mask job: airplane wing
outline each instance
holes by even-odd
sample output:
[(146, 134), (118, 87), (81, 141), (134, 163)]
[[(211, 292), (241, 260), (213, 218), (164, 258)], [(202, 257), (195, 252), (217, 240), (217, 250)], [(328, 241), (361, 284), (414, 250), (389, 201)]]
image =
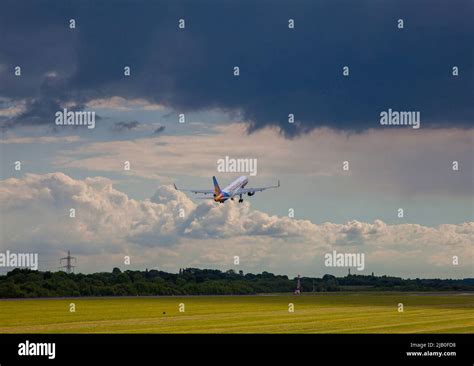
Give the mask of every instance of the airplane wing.
[(190, 192), (197, 194), (214, 194), (214, 190), (198, 190), (182, 189), (178, 189), (178, 188), (174, 183), (174, 188), (177, 190), (183, 191)]
[(278, 184), (275, 186), (271, 186), (255, 188), (240, 188), (233, 194), (236, 195), (259, 192), (263, 191), (267, 189), (278, 188), (280, 187), (280, 182), (278, 179)]

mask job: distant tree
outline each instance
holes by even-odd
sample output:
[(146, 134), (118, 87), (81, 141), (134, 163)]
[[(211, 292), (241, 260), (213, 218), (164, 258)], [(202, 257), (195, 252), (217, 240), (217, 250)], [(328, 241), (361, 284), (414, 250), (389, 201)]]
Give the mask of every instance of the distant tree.
[[(0, 277), (0, 298), (71, 296), (105, 296), (146, 295), (190, 295), (207, 294), (211, 295), (268, 293), (273, 292), (283, 292), (292, 293), (295, 287), (295, 279), (290, 279), (286, 276), (277, 275), (267, 272), (256, 274), (249, 273), (245, 274), (241, 271), (237, 274), (233, 269), (225, 272), (217, 270), (192, 268), (182, 269), (180, 275), (156, 270), (142, 271), (134, 271), (128, 270), (121, 272), (119, 268), (114, 268), (110, 274), (105, 272), (88, 274), (68, 274), (64, 272), (43, 272), (26, 269), (15, 269)], [(327, 274), (320, 278), (302, 277), (301, 284), (304, 292), (340, 291), (341, 287), (348, 286), (352, 288), (363, 286), (364, 290), (371, 289), (382, 291), (388, 290), (409, 291), (474, 291), (474, 279), (453, 280), (429, 279), (405, 279), (389, 276), (376, 277), (372, 275), (354, 275), (337, 278), (332, 275)]]

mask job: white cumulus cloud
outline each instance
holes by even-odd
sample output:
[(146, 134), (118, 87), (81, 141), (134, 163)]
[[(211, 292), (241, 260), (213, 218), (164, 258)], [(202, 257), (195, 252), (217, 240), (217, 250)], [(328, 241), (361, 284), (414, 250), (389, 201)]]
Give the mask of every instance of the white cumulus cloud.
[[(301, 268), (313, 273), (329, 270), (321, 268), (324, 254), (333, 250), (366, 253), (366, 268), (389, 269), (395, 274), (450, 274), (463, 277), (472, 276), (472, 267), (474, 236), (474, 222), (428, 227), (416, 224), (389, 225), (379, 220), (369, 223), (354, 221), (343, 223), (328, 223), (316, 224), (310, 221), (271, 215), (253, 209), (247, 200), (242, 204), (231, 201), (221, 205), (208, 200), (197, 204), (171, 186), (160, 186), (150, 199), (135, 200), (113, 187), (113, 181), (101, 177), (74, 179), (62, 173), (51, 173), (42, 175), (28, 174), (21, 178), (10, 178), (0, 182), (1, 221), (2, 225), (1, 248), (17, 251), (37, 251), (43, 255), (56, 256), (68, 249), (81, 256), (83, 263), (89, 263), (88, 271), (104, 270), (116, 265), (122, 255), (133, 252), (138, 264), (165, 268), (172, 270), (184, 266), (209, 266), (230, 268), (234, 255), (239, 255), (244, 267), (258, 271), (270, 269), (282, 273), (289, 273)], [(452, 260), (453, 255), (459, 256), (459, 265), (453, 269)], [(75, 209), (75, 218), (70, 217), (70, 209)]]

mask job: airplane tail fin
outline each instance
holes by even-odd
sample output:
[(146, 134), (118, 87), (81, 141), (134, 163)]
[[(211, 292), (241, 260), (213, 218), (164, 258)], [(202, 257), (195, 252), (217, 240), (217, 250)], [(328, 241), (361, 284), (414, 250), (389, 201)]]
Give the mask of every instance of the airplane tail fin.
[(215, 176), (213, 176), (214, 192), (217, 196), (218, 195), (221, 193), (221, 190), (218, 184), (217, 180)]

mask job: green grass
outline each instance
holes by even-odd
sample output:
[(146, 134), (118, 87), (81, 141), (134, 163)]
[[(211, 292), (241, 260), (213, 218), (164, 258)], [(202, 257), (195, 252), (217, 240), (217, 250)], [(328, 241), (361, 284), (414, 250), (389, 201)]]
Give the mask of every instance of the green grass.
[[(0, 300), (0, 333), (474, 333), (474, 295), (446, 294), (373, 293), (345, 293), (298, 296), (288, 295), (262, 296), (229, 296), (106, 298), (14, 300)], [(69, 312), (69, 303), (76, 304), (76, 313)], [(180, 303), (185, 303), (185, 312), (180, 314), (178, 307)], [(293, 303), (295, 308), (294, 314), (288, 311), (288, 303)], [(398, 303), (404, 303), (404, 313), (398, 312)]]

